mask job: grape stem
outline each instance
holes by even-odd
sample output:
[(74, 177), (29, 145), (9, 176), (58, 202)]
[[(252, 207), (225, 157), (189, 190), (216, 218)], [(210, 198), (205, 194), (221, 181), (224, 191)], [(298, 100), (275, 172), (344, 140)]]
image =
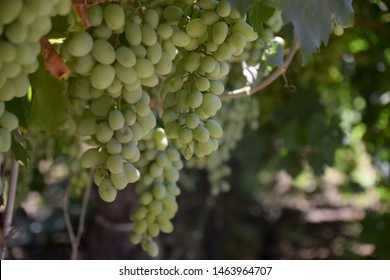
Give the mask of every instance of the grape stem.
[(2, 244), (1, 251), (0, 259), (3, 260), (6, 258), (6, 255), (8, 239), (12, 236), (13, 231), (11, 231), (14, 208), (16, 192), (18, 178), (19, 172), (19, 163), (14, 157), (13, 159), (11, 171), (9, 182), (9, 187), (6, 207), (4, 217), (4, 228), (3, 237), (4, 239)]
[[(72, 249), (71, 258), (72, 260), (76, 260), (78, 256), (78, 249), (84, 229), (85, 222), (88, 203), (89, 199), (91, 195), (92, 183), (86, 187), (84, 192), (80, 215), (77, 232), (75, 236), (74, 231), (71, 221), (70, 215), (68, 210), (69, 206), (69, 197), (71, 189), (70, 184), (65, 191), (63, 201), (63, 206), (64, 216), (68, 233), (70, 240)], [(91, 168), (90, 176), (93, 177), (93, 172)]]
[(268, 86), (281, 76), (283, 76), (287, 70), (296, 53), (300, 47), (298, 42), (294, 41), (290, 49), (290, 51), (285, 60), (282, 66), (276, 70), (267, 78), (260, 83), (256, 87), (252, 88), (249, 86), (245, 86), (242, 88), (232, 91), (231, 91), (224, 95), (219, 98), (223, 101), (225, 101), (237, 98), (240, 98), (253, 95), (259, 92)]

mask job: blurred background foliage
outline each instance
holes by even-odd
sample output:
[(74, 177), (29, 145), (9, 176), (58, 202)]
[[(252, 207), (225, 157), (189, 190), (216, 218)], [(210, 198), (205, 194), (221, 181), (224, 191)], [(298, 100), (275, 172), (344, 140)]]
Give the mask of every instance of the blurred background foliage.
[[(258, 99), (260, 108), (259, 127), (255, 132), (248, 128), (229, 162), (234, 172), (227, 178), (231, 185), (230, 192), (216, 196), (210, 194), (206, 171), (184, 170), (180, 183), (182, 194), (179, 199), (179, 211), (174, 221), (175, 231), (160, 238), (161, 259), (390, 259), (390, 188), (389, 184), (390, 130), (390, 6), (380, 1), (354, 0), (355, 25), (340, 37), (332, 36), (328, 45), (324, 47), (304, 65), (297, 55), (285, 76), (252, 98)], [(33, 172), (32, 184), (25, 186), (21, 185), (18, 191), (19, 208), (15, 220), (17, 231), (11, 243), (11, 259), (69, 259), (71, 248), (61, 207), (67, 180), (62, 180), (60, 168), (47, 169), (43, 160)], [(93, 194), (88, 211), (84, 234), (80, 247), (80, 258), (93, 259), (144, 259), (146, 255), (128, 242), (128, 214), (132, 204), (130, 187), (119, 194), (120, 200), (115, 206), (103, 203)], [(82, 200), (76, 196), (70, 202), (70, 214), (76, 228)], [(281, 37), (289, 39), (291, 28), (287, 25), (282, 31)], [(56, 145), (61, 149), (60, 135), (56, 140), (41, 145)]]

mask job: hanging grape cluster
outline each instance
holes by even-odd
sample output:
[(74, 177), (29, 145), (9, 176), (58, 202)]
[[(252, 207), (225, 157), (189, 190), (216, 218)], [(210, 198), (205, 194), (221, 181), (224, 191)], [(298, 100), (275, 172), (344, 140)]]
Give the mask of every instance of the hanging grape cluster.
[(158, 236), (160, 232), (169, 233), (173, 232), (173, 225), (170, 221), (175, 215), (178, 209), (176, 198), (180, 193), (180, 190), (176, 184), (179, 178), (179, 172), (183, 167), (179, 151), (176, 148), (168, 146), (168, 140), (164, 130), (161, 128), (156, 128), (149, 133), (143, 140), (139, 142), (139, 147), (141, 151), (141, 159), (136, 163), (142, 174), (136, 188), (136, 192), (139, 196), (138, 202), (130, 218), (134, 221), (134, 230), (129, 238), (133, 244), (141, 244), (143, 248), (150, 255), (155, 257), (158, 253), (158, 249), (153, 238)]
[(22, 97), (26, 95), (29, 87), (28, 75), (36, 71), (39, 64), (37, 58), (40, 51), (40, 39), (50, 31), (52, 26), (51, 21), (51, 17), (58, 15), (65, 15), (69, 13), (71, 6), (71, 0), (0, 0), (0, 153), (6, 152), (10, 149), (11, 143), (11, 131), (18, 127), (18, 118), (6, 109), (6, 102), (16, 97)]
[(209, 155), (218, 148), (218, 140), (223, 134), (220, 124), (212, 118), (222, 106), (219, 96), (224, 92), (224, 86), (221, 81), (229, 72), (229, 66), (228, 61), (234, 56), (240, 55), (244, 50), (246, 43), (256, 39), (257, 35), (236, 10), (232, 9), (228, 1), (221, 1), (197, 1), (188, 9), (184, 12), (179, 6), (168, 6), (163, 13), (165, 20), (174, 27), (172, 41), (179, 49), (179, 57), (176, 67), (175, 74), (167, 79), (163, 88), (164, 108), (163, 120), (165, 125), (168, 137), (174, 140), (174, 144), (182, 153), (186, 159), (190, 159), (194, 154), (198, 157)]

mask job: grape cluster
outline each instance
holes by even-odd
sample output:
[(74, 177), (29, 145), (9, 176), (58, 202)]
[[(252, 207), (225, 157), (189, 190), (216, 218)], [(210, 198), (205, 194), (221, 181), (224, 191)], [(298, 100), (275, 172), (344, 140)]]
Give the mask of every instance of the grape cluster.
[(175, 215), (178, 209), (176, 201), (176, 196), (180, 195), (180, 190), (176, 184), (179, 178), (179, 172), (183, 167), (179, 152), (176, 148), (168, 147), (168, 139), (163, 128), (156, 128), (149, 133), (143, 140), (139, 142), (139, 147), (141, 151), (141, 158), (137, 165), (140, 169), (142, 174), (140, 180), (137, 185), (136, 191), (139, 196), (137, 204), (131, 218), (134, 222), (134, 230), (129, 238), (133, 244), (141, 244), (143, 248), (149, 255), (155, 257), (158, 253), (158, 247), (153, 239), (158, 236), (160, 232), (169, 233), (173, 232), (173, 226), (170, 221)]
[(224, 92), (224, 85), (220, 80), (229, 74), (229, 66), (228, 61), (234, 56), (240, 55), (244, 50), (246, 43), (256, 39), (257, 35), (237, 10), (231, 8), (229, 1), (225, 0), (217, 1), (195, 1), (190, 8), (183, 11), (179, 6), (169, 6), (164, 9), (163, 14), (167, 24), (173, 26), (173, 32), (171, 40), (180, 52), (176, 64), (175, 74), (165, 81), (163, 90), (164, 106), (164, 113), (162, 117), (164, 122), (168, 137), (174, 140), (174, 145), (179, 149), (186, 159), (190, 159), (194, 154), (198, 157), (203, 157), (210, 154), (218, 148), (218, 140), (223, 134), (220, 124), (212, 118), (222, 106), (219, 96)]
[(5, 109), (5, 102), (9, 101), (16, 97), (23, 97), (27, 93), (29, 86), (28, 74), (35, 72), (38, 67), (38, 62), (37, 57), (40, 51), (40, 39), (51, 30), (51, 17), (57, 15), (65, 15), (70, 12), (71, 4), (71, 0), (0, 0), (0, 153), (7, 152), (10, 148), (10, 141), (11, 137), (10, 132), (18, 126), (18, 120), (16, 116)]
[(140, 158), (138, 142), (148, 134), (150, 130), (156, 126), (156, 118), (149, 105), (151, 101), (147, 88), (153, 88), (159, 84), (159, 75), (165, 75), (170, 73), (176, 52), (174, 45), (168, 40), (171, 27), (159, 24), (159, 15), (155, 9), (138, 10), (131, 7), (125, 8), (117, 3), (93, 5), (88, 12), (88, 17), (91, 27), (87, 31), (74, 33), (64, 43), (61, 50), (63, 57), (67, 58), (67, 63), (77, 76), (71, 79), (71, 91), (72, 95), (84, 100), (86, 108), (80, 122), (79, 131), (81, 135), (91, 137), (97, 145), (87, 150), (81, 158), (82, 165), (87, 168), (95, 168), (94, 181), (99, 187), (99, 193), (102, 199), (108, 202), (115, 200), (117, 191), (124, 188), (127, 184), (137, 182), (141, 174), (134, 165)]
[(193, 158), (186, 162), (186, 167), (191, 168), (195, 167), (201, 169), (206, 169), (208, 173), (208, 179), (211, 188), (210, 192), (215, 195), (219, 194), (221, 192), (226, 192), (230, 190), (230, 185), (226, 179), (226, 177), (230, 175), (232, 171), (230, 167), (227, 163), (231, 156), (232, 151), (236, 148), (238, 142), (242, 139), (245, 126), (245, 124), (249, 122), (250, 128), (254, 130), (258, 128), (259, 108), (258, 100), (254, 98), (250, 99), (236, 99), (228, 101), (217, 114), (217, 118), (224, 123), (224, 135), (219, 140), (219, 147), (217, 151), (206, 157), (202, 158)]

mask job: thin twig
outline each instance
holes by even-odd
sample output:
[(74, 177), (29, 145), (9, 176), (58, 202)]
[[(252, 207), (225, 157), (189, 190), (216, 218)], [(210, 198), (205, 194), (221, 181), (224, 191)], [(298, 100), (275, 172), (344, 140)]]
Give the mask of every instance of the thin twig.
[(221, 100), (224, 101), (237, 98), (254, 95), (268, 86), (278, 78), (286, 72), (290, 64), (296, 53), (299, 49), (299, 43), (295, 40), (292, 45), (289, 53), (285, 61), (281, 67), (276, 70), (267, 78), (255, 87), (249, 90), (247, 85), (245, 87), (227, 93), (227, 94), (220, 97)]
[(4, 260), (6, 256), (7, 246), (8, 240), (11, 236), (11, 230), (13, 215), (15, 200), (17, 184), (19, 172), (19, 165), (18, 161), (14, 158), (12, 164), (11, 173), (9, 183), (9, 187), (7, 200), (4, 218), (4, 241), (3, 246), (1, 249), (1, 257), (0, 255), (1, 260)]
[[(79, 221), (76, 235), (75, 235), (70, 216), (69, 211), (68, 213), (69, 195), (71, 190), (71, 186), (69, 185), (66, 190), (64, 194), (64, 199), (63, 206), (64, 216), (68, 233), (70, 240), (72, 249), (71, 258), (73, 260), (77, 259), (78, 255), (78, 249), (84, 230), (85, 221), (86, 217), (88, 203), (91, 194), (92, 184), (89, 184), (85, 189), (81, 208)], [(93, 172), (91, 168), (90, 178)]]
[(63, 199), (63, 209), (66, 226), (72, 247), (72, 258), (73, 256), (73, 250), (76, 239), (71, 221), (70, 215), (68, 211), (69, 205), (69, 198), (71, 187), (72, 186), (68, 185), (65, 191)]

